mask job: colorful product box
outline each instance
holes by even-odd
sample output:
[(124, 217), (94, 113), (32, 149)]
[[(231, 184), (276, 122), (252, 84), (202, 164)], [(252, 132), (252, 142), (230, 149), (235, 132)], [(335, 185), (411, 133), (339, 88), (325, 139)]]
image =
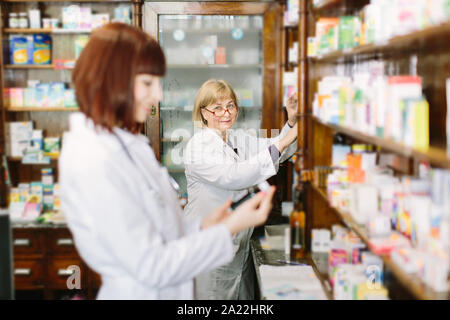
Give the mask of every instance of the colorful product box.
[(80, 6), (76, 5), (70, 5), (72, 6), (64, 7), (62, 9), (62, 19), (63, 29), (78, 29), (79, 27), (79, 20), (81, 12)]
[(69, 108), (74, 108), (78, 107), (76, 100), (75, 92), (74, 89), (66, 89), (64, 93), (64, 107)]
[(101, 27), (106, 24), (110, 22), (110, 18), (109, 14), (93, 14), (92, 17), (92, 29), (95, 29)]
[(131, 14), (131, 7), (129, 6), (119, 6), (114, 9), (114, 21), (130, 24), (132, 23)]
[(3, 91), (3, 104), (5, 108), (10, 107), (10, 89), (8, 88), (4, 88)]
[(9, 90), (10, 95), (10, 99), (9, 103), (10, 107), (23, 107), (24, 103), (24, 89), (22, 88), (10, 88), (10, 92)]
[(49, 106), (52, 107), (64, 107), (65, 84), (61, 82), (54, 82), (50, 84), (50, 89)]
[(46, 137), (48, 138), (44, 138), (44, 151), (46, 155), (49, 155), (58, 156), (60, 151), (60, 138), (58, 137)]
[(43, 195), (43, 187), (42, 182), (31, 182), (30, 186), (31, 188), (31, 194), (38, 198), (39, 199), (39, 203), (42, 203)]
[(88, 42), (89, 38), (87, 35), (80, 35), (76, 37), (74, 41), (75, 59), (78, 59), (82, 51)]
[(218, 47), (216, 48), (215, 57), (215, 63), (218, 64), (226, 64), (226, 48), (224, 47)]
[(30, 55), (29, 44), (29, 37), (25, 36), (10, 36), (10, 60), (11, 64), (17, 64), (21, 65), (32, 64), (32, 55)]
[(42, 34), (36, 34), (34, 35), (33, 36), (33, 64), (38, 65), (46, 65), (51, 63), (51, 39), (50, 35)]
[(82, 7), (80, 8), (79, 21), (79, 28), (84, 29), (91, 29), (92, 27), (92, 11), (90, 7)]
[(50, 104), (50, 84), (48, 83), (41, 83), (43, 84), (38, 84), (36, 87), (36, 96), (37, 106), (42, 107), (48, 107)]
[(36, 98), (36, 88), (25, 88), (23, 92), (24, 92), (24, 102), (23, 106), (26, 107), (36, 107), (38, 104)]

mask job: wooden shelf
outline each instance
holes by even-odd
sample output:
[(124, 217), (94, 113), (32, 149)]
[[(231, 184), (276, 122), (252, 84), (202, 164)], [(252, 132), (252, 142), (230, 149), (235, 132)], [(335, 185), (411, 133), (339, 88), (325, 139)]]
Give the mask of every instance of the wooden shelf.
[[(418, 299), (425, 300), (446, 300), (450, 299), (450, 291), (445, 293), (436, 292), (423, 283), (421, 279), (416, 276), (405, 273), (399, 266), (392, 261), (388, 255), (379, 255), (382, 259), (387, 269), (389, 269), (399, 282), (413, 295)], [(370, 250), (369, 241), (369, 237), (366, 228), (358, 224), (349, 213), (343, 212), (342, 210), (329, 206), (341, 219), (343, 223), (357, 234)], [(325, 190), (319, 188), (313, 184), (311, 184), (312, 189), (320, 195), (323, 200), (329, 204), (328, 197)]]
[(406, 35), (394, 37), (385, 43), (383, 44), (370, 44), (364, 45), (345, 51), (337, 51), (322, 55), (322, 56), (309, 58), (311, 61), (322, 62), (329, 62), (357, 55), (369, 55), (388, 52), (407, 48), (409, 53), (424, 46), (422, 44), (435, 39), (444, 39), (450, 37), (450, 21), (442, 24), (424, 29), (425, 30), (416, 31)]
[(52, 29), (40, 29), (20, 28), (7, 28), (2, 30), (5, 33), (14, 34), (18, 33), (27, 34), (34, 34), (38, 33), (53, 34), (72, 34), (87, 33), (91, 33), (92, 31), (93, 30), (81, 29), (64, 29), (60, 28)]
[(169, 64), (168, 67), (169, 71), (171, 69), (217, 69), (257, 69), (262, 68), (262, 64)]
[[(22, 157), (12, 157), (8, 156), (7, 159), (8, 161), (15, 162), (20, 162), (22, 161)], [(59, 156), (48, 156), (52, 161), (54, 160), (58, 160), (59, 158)], [(34, 165), (44, 165), (46, 164), (36, 163), (27, 163), (25, 164)]]
[(11, 64), (7, 65), (4, 65), (5, 69), (54, 69), (54, 65), (53, 64), (47, 65), (20, 65)]
[(400, 143), (390, 140), (376, 137), (347, 128), (336, 125), (324, 123), (315, 117), (312, 118), (317, 122), (322, 125), (330, 128), (336, 132), (346, 135), (362, 142), (378, 146), (385, 150), (407, 157), (426, 161), (433, 165), (444, 168), (450, 168), (450, 154), (446, 150), (433, 147), (430, 147), (426, 150), (421, 150), (407, 147)]
[[(3, 0), (3, 2), (20, 3), (28, 3), (45, 2), (49, 2), (66, 3), (69, 1), (65, 0), (17, 0)], [(128, 3), (131, 1), (129, 0), (77, 0), (73, 2), (95, 3)]]
[(10, 108), (5, 108), (5, 111), (10, 112), (41, 112), (70, 111), (77, 111), (81, 110), (78, 108), (74, 108), (56, 107), (8, 107)]

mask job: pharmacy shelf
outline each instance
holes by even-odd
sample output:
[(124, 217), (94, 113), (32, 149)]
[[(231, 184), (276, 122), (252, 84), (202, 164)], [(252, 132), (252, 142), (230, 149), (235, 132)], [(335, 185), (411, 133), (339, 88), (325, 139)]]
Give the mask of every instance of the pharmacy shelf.
[[(12, 157), (8, 156), (7, 159), (8, 161), (15, 162), (20, 162), (22, 161), (22, 157)], [(59, 159), (59, 156), (47, 156), (49, 157), (51, 161), (55, 161)], [(32, 163), (27, 163), (27, 165), (44, 165), (46, 164), (36, 163), (37, 164)]]
[[(34, 3), (39, 2), (43, 3), (48, 2), (53, 2), (66, 3), (69, 1), (65, 0), (1, 0), (4, 2), (9, 3), (7, 2), (14, 3)], [(92, 3), (128, 3), (131, 1), (129, 0), (77, 0), (73, 2)]]
[(41, 112), (68, 111), (78, 111), (81, 109), (77, 108), (73, 108), (57, 107), (9, 107), (5, 109), (5, 111), (10, 112)]
[[(407, 290), (415, 297), (421, 300), (446, 300), (450, 299), (450, 291), (442, 293), (433, 290), (422, 282), (422, 280), (416, 276), (404, 272), (402, 268), (392, 261), (388, 255), (379, 255), (382, 259), (386, 267)], [(356, 222), (350, 214), (339, 209), (331, 206), (330, 207), (341, 219), (343, 223), (357, 234), (370, 250), (369, 237), (366, 228)], [(329, 204), (329, 200), (326, 191), (323, 189), (319, 188), (313, 184), (310, 184), (313, 190), (318, 193), (323, 200)]]
[(51, 34), (73, 34), (86, 33), (90, 33), (93, 31), (90, 29), (64, 29), (60, 28), (52, 29), (46, 29), (40, 28), (42, 29), (21, 28), (7, 28), (2, 30), (4, 33), (15, 34), (19, 33), (20, 34), (34, 34), (38, 33)]
[(446, 150), (434, 147), (429, 147), (428, 149), (424, 150), (415, 149), (394, 141), (369, 135), (355, 130), (336, 125), (325, 123), (313, 116), (313, 118), (316, 122), (337, 132), (353, 138), (356, 140), (366, 143), (378, 146), (385, 150), (407, 157), (426, 161), (435, 166), (450, 169), (450, 154)]
[[(357, 55), (372, 55), (380, 53), (392, 52), (397, 50), (406, 49), (410, 51), (419, 50), (423, 45), (431, 40), (436, 40), (448, 38), (450, 37), (450, 21), (442, 24), (424, 29), (419, 31), (416, 31), (406, 35), (394, 37), (385, 43), (381, 44), (370, 44), (359, 46), (349, 50), (332, 52), (321, 56), (310, 58), (311, 62), (330, 62)], [(441, 43), (438, 40), (437, 43)]]
[(5, 65), (5, 69), (54, 69), (54, 65), (53, 64), (45, 65), (21, 65), (7, 64), (9, 65)]

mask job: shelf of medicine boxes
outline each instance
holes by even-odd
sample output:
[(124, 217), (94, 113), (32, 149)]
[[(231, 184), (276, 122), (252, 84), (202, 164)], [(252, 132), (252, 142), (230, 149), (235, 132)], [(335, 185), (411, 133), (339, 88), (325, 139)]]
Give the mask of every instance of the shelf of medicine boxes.
[(62, 34), (60, 35), (69, 34), (90, 33), (93, 31), (90, 29), (65, 29), (61, 28), (51, 29), (42, 29), (20, 28), (6, 28), (2, 31), (7, 34), (34, 34), (38, 33), (49, 34)]
[(4, 66), (5, 69), (54, 69), (54, 65), (53, 64), (41, 65), (28, 65), (24, 64), (22, 65), (16, 64), (9, 64)]
[[(423, 283), (418, 277), (406, 273), (390, 259), (389, 255), (380, 255), (386, 267), (407, 290), (416, 298), (422, 300), (446, 300), (450, 299), (450, 292), (436, 292)], [(336, 214), (340, 217), (343, 223), (357, 234), (366, 245), (370, 249), (368, 232), (365, 227), (356, 223), (350, 214), (334, 207), (331, 207)], [(320, 195), (323, 200), (329, 204), (329, 200), (326, 191), (318, 187), (311, 183), (312, 189)]]
[[(128, 3), (132, 0), (76, 0), (71, 2), (81, 3)], [(3, 2), (10, 3), (27, 3), (46, 2), (69, 2), (71, 1), (65, 0), (2, 0)]]
[[(22, 161), (22, 157), (14, 157), (8, 156), (7, 159), (8, 161), (15, 162), (20, 162)], [(53, 155), (51, 156), (47, 156), (49, 157), (51, 161), (57, 161), (59, 159), (59, 155), (57, 156)], [(38, 164), (38, 165), (41, 163), (28, 163), (31, 164)], [(44, 163), (43, 165), (45, 165)]]
[(10, 112), (40, 112), (69, 111), (77, 111), (81, 110), (79, 108), (65, 107), (9, 107), (5, 108), (5, 111)]
[(420, 160), (426, 161), (435, 166), (448, 169), (450, 168), (450, 154), (446, 150), (433, 147), (429, 147), (428, 149), (424, 150), (415, 149), (394, 141), (369, 135), (355, 130), (337, 125), (322, 122), (322, 121), (315, 117), (313, 117), (314, 121), (333, 130), (334, 131), (345, 135), (365, 143), (381, 147), (381, 148), (399, 155)]
[[(405, 35), (393, 37), (385, 43), (381, 44), (368, 44), (356, 47), (352, 49), (341, 51), (336, 51), (316, 57), (309, 57), (310, 61), (315, 62), (330, 62), (358, 55), (374, 55), (389, 52), (393, 52), (397, 50), (407, 49), (409, 53), (414, 50), (418, 50), (422, 47), (424, 43), (427, 43), (431, 40), (440, 40), (450, 37), (450, 21), (436, 26), (428, 27), (422, 30), (416, 31)], [(436, 41), (436, 45), (440, 45), (440, 41)]]

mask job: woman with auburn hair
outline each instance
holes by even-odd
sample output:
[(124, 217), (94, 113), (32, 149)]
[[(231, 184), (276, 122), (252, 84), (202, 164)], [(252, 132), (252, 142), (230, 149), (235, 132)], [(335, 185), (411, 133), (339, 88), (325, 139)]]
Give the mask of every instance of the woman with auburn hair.
[(151, 106), (157, 104), (162, 98), (160, 79), (165, 73), (166, 68), (164, 55), (159, 45), (153, 38), (136, 28), (122, 23), (112, 23), (94, 31), (87, 45), (77, 61), (72, 78), (81, 112), (70, 115), (70, 131), (65, 134), (59, 166), (61, 190), (61, 205), (81, 257), (90, 267), (101, 275), (102, 283), (97, 299), (191, 299), (193, 295), (193, 278), (200, 273), (230, 262), (233, 256), (232, 235), (249, 228), (264, 223), (270, 210), (274, 187), (268, 192), (259, 194), (232, 212), (227, 211), (231, 202), (222, 203), (204, 218), (189, 220), (183, 217), (176, 193), (172, 188), (167, 170), (158, 163), (146, 137), (138, 133), (140, 125), (145, 122)]
[[(211, 210), (228, 199), (237, 200), (247, 193), (247, 189), (275, 175), (281, 162), (291, 157), (296, 150), (297, 126), (296, 122), (297, 104), (297, 94), (290, 96), (287, 102), (288, 121), (277, 137), (268, 139), (255, 137), (241, 130), (234, 131), (232, 128), (239, 114), (239, 107), (236, 95), (230, 84), (223, 80), (212, 79), (205, 82), (198, 91), (194, 105), (193, 116), (194, 125), (203, 128), (188, 141), (185, 153), (185, 172), (187, 180), (188, 203), (185, 209), (186, 216), (203, 217)], [(233, 236), (234, 256), (232, 261), (211, 271), (205, 272), (196, 277), (196, 299), (241, 299), (245, 300), (254, 299), (253, 267), (251, 263), (249, 242), (253, 229), (249, 228)]]

